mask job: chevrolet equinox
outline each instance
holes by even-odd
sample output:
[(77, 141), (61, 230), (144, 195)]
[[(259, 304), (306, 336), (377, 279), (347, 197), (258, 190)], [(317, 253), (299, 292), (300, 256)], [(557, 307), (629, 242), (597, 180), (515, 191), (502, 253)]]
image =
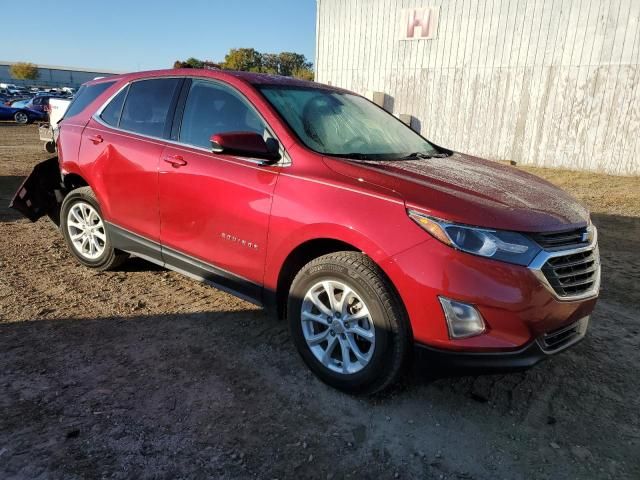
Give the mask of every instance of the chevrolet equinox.
[(324, 382), (350, 393), (372, 393), (391, 385), (412, 358), (427, 366), (444, 365), (464, 369), (505, 370), (525, 368), (582, 340), (599, 292), (600, 268), (596, 231), (587, 210), (564, 192), (537, 177), (508, 166), (450, 150), (432, 143), (368, 100), (344, 89), (282, 77), (238, 72), (179, 69), (119, 75), (87, 82), (79, 91), (60, 124), (56, 156), (36, 166), (17, 193), (11, 205), (33, 221), (48, 215), (59, 227), (71, 254), (84, 266), (100, 270), (114, 269), (133, 254), (259, 304), (288, 321), (294, 344), (305, 363)]

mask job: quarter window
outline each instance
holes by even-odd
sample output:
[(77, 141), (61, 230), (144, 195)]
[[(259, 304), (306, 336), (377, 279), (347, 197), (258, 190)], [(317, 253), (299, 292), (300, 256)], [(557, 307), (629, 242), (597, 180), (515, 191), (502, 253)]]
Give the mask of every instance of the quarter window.
[(105, 123), (114, 127), (118, 127), (123, 106), (124, 102), (128, 89), (129, 88), (124, 88), (115, 96), (103, 110), (100, 117)]
[(180, 84), (181, 80), (176, 78), (164, 78), (162, 79), (143, 80), (132, 83), (127, 94), (120, 120), (119, 127), (125, 130), (155, 137), (163, 137), (168, 115), (171, 108), (172, 101)]
[(207, 148), (211, 146), (210, 139), (213, 134), (229, 132), (255, 132), (263, 136), (268, 134), (265, 124), (255, 111), (247, 103), (242, 97), (230, 88), (209, 81), (199, 80), (193, 80), (186, 100), (179, 138), (180, 142), (196, 146)]

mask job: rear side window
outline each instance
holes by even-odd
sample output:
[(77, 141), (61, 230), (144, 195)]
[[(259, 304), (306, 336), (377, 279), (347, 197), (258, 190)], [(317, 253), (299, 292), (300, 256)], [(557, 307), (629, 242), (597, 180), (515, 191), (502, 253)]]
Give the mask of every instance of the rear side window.
[(124, 102), (126, 96), (128, 91), (128, 87), (121, 90), (109, 103), (103, 110), (100, 117), (103, 121), (109, 125), (114, 127), (118, 127), (121, 115)]
[(120, 128), (133, 132), (155, 137), (163, 137), (172, 102), (181, 83), (181, 79), (175, 78), (164, 78), (138, 81), (131, 84), (123, 107), (119, 125)]
[(80, 113), (100, 95), (116, 82), (103, 82), (96, 84), (87, 86), (85, 85), (81, 86), (63, 117), (68, 118)]

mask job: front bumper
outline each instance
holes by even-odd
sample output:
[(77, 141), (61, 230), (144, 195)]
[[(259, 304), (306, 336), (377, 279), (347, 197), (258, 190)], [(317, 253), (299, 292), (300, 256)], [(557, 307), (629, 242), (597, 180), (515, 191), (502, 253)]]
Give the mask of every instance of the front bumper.
[[(590, 315), (597, 301), (597, 290), (589, 298), (561, 300), (541, 281), (533, 269), (484, 258), (457, 251), (431, 238), (410, 249), (392, 257), (381, 265), (399, 292), (409, 317), (415, 342), (439, 350), (462, 352), (486, 353), (524, 350), (539, 338), (547, 334), (569, 326)], [(442, 308), (438, 300), (439, 296), (470, 304), (476, 308), (483, 317), (486, 327), (484, 334), (465, 338), (450, 338)]]
[(479, 352), (457, 351), (436, 348), (422, 344), (415, 344), (414, 353), (416, 364), (419, 368), (442, 370), (458, 370), (471, 371), (475, 373), (491, 373), (523, 370), (529, 368), (553, 355), (569, 348), (583, 340), (587, 331), (589, 320), (588, 316), (575, 323), (540, 337), (519, 349), (510, 351), (492, 352)]

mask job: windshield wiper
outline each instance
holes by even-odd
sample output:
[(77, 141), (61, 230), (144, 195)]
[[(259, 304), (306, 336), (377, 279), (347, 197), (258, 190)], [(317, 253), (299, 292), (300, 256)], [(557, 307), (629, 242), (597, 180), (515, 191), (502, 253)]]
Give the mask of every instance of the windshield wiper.
[(363, 153), (355, 152), (350, 152), (352, 153), (338, 154), (334, 154), (337, 156), (351, 159), (364, 160), (370, 160), (372, 156)]
[(432, 154), (421, 152), (414, 152), (399, 159), (401, 160), (421, 159), (440, 158), (444, 158), (450, 155), (447, 153), (432, 153)]
[(356, 160), (379, 161), (386, 161), (405, 160), (420, 159), (441, 158), (448, 157), (449, 153), (433, 153), (415, 152), (405, 156), (400, 157), (399, 154), (377, 153), (367, 154), (359, 152), (349, 152), (351, 153), (337, 154), (331, 154), (338, 157)]

